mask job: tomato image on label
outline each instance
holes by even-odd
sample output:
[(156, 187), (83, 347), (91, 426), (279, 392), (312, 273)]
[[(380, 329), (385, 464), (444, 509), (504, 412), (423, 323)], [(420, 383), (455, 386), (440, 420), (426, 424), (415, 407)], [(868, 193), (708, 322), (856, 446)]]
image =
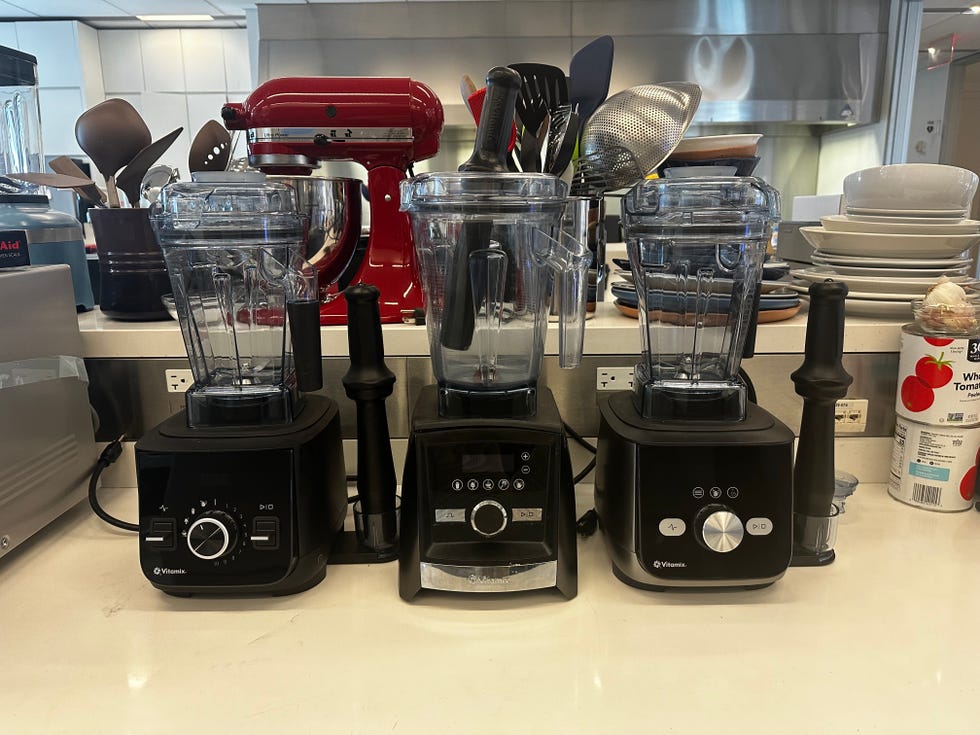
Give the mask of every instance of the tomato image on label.
[(969, 501), (973, 499), (977, 473), (977, 469), (975, 465), (969, 470), (967, 472), (961, 480), (959, 486), (959, 491), (964, 500)]
[(929, 408), (933, 403), (935, 399), (935, 395), (932, 387), (916, 375), (909, 375), (902, 383), (900, 391), (901, 400), (905, 408), (912, 412), (920, 412)]
[(925, 341), (930, 345), (942, 347), (950, 344), (955, 340), (951, 338), (924, 337)]
[(952, 362), (943, 360), (944, 353), (940, 353), (939, 357), (929, 356), (923, 357), (916, 363), (915, 370), (915, 375), (931, 388), (940, 388), (948, 384), (953, 379), (953, 371), (951, 367)]

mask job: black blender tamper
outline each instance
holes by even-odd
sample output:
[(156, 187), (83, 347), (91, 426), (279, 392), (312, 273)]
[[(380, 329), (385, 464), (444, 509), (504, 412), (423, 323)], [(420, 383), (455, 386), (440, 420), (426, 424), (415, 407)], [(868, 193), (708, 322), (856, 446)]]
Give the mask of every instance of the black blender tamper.
[(848, 289), (844, 283), (829, 280), (810, 284), (804, 363), (791, 375), (796, 391), (804, 400), (801, 426), (794, 468), (794, 544), (792, 566), (819, 566), (831, 563), (835, 557), (834, 548), (839, 512), (833, 501), (835, 487), (834, 468), (835, 408), (837, 400), (845, 397), (852, 378), (842, 365), (844, 329), (844, 302)]
[(396, 377), (385, 365), (379, 306), (379, 289), (372, 285), (358, 284), (349, 287), (343, 292), (348, 304), (348, 335), (350, 367), (342, 379), (346, 395), (356, 403), (357, 431), (357, 500), (354, 505), (355, 535), (360, 552), (335, 548), (330, 562), (365, 562), (395, 560), (398, 555), (398, 499), (396, 495), (397, 483), (391, 449), (385, 402), (392, 392)]

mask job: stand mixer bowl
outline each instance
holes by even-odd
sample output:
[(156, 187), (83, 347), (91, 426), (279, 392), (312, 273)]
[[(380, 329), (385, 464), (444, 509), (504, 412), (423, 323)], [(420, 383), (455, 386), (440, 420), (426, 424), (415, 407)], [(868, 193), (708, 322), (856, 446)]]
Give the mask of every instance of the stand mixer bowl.
[(647, 180), (630, 190), (622, 204), (625, 239), (637, 294), (644, 360), (635, 370), (635, 404), (642, 417), (660, 419), (742, 420), (745, 412), (745, 387), (737, 373), (757, 311), (763, 261), (779, 214), (779, 193), (759, 178), (720, 177), (692, 180)]
[(341, 293), (333, 287), (349, 265), (357, 247), (361, 226), (361, 181), (349, 178), (328, 178), (309, 176), (268, 176), (268, 182), (283, 184), (295, 192), (298, 212), (308, 218), (308, 229), (304, 255), (317, 271), (318, 291), (320, 302), (332, 301)]
[(562, 367), (574, 367), (581, 358), (590, 253), (585, 246), (559, 232), (568, 186), (554, 175), (534, 174), (439, 173), (422, 175), (401, 184), (401, 208), (410, 213), (426, 303), (427, 326), (434, 373), (440, 388), (440, 414), (445, 416), (474, 415), (531, 416), (535, 411), (535, 394), (552, 296), (556, 295), (560, 326), (560, 354)]

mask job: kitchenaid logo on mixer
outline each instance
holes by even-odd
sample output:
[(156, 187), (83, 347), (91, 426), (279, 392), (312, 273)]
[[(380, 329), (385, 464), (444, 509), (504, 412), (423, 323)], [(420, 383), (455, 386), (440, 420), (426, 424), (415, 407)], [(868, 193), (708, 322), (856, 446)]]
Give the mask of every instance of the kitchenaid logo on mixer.
[(155, 576), (168, 575), (182, 575), (187, 573), (185, 569), (179, 568), (179, 569), (164, 567), (154, 567), (153, 572)]

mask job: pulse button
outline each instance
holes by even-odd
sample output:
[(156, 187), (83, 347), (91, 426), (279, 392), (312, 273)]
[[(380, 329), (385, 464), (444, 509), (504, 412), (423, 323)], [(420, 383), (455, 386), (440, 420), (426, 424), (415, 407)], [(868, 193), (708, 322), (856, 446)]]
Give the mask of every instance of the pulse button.
[(279, 519), (276, 517), (257, 517), (253, 519), (252, 530), (250, 538), (253, 548), (260, 550), (274, 550), (279, 548)]
[(149, 528), (144, 537), (144, 542), (153, 548), (160, 550), (172, 550), (175, 548), (176, 530), (176, 523), (174, 519), (170, 518), (159, 518), (150, 520)]

